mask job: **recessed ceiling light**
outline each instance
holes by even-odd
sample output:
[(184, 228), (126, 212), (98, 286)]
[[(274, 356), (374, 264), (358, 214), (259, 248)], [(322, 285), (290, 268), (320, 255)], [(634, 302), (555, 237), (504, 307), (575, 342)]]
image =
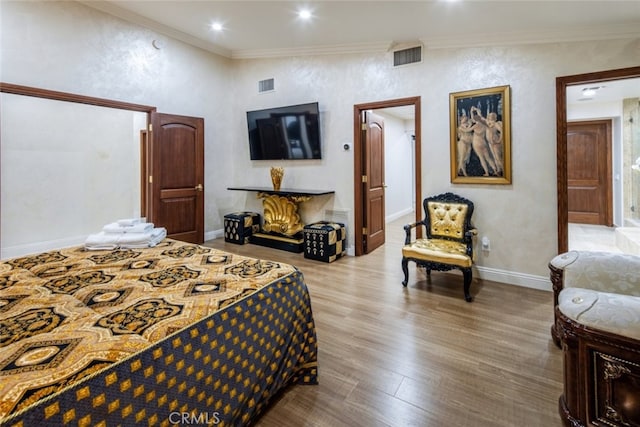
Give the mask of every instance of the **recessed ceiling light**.
[(582, 95), (587, 97), (591, 97), (595, 95), (596, 95), (597, 91), (603, 88), (605, 86), (596, 86), (594, 87), (586, 87), (582, 89)]
[(211, 30), (218, 32), (222, 31), (223, 30), (223, 26), (222, 24), (218, 22), (215, 22), (210, 25)]
[(304, 20), (307, 20), (311, 19), (312, 15), (312, 14), (311, 10), (307, 9), (300, 9), (298, 12), (299, 19), (300, 18)]

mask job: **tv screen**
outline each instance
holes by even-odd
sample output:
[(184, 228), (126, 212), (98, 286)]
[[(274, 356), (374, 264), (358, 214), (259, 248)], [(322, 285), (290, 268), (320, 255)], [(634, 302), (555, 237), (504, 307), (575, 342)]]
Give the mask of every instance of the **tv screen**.
[(320, 128), (318, 102), (305, 104), (281, 107), (247, 112), (247, 119), (251, 160), (304, 159), (321, 159)]

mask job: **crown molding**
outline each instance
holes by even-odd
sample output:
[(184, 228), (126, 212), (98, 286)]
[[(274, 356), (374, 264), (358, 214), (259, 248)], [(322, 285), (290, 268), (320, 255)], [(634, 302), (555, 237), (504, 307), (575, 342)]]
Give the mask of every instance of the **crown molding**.
[[(571, 42), (575, 42), (640, 38), (640, 25), (617, 25), (571, 29), (566, 29), (559, 31), (516, 32), (505, 34), (490, 33), (471, 36), (433, 37), (420, 38), (419, 42), (423, 44), (426, 49), (441, 49), (520, 45)], [(316, 46), (274, 49), (238, 50), (232, 50), (230, 58), (235, 59), (251, 59), (319, 55), (345, 54), (382, 53), (401, 46), (392, 41), (385, 42), (353, 44)], [(415, 45), (420, 43), (410, 43), (406, 45)]]
[(471, 36), (437, 37), (420, 39), (427, 49), (438, 49), (516, 45), (573, 42), (640, 38), (640, 25), (617, 25), (615, 26), (590, 26), (586, 28), (569, 28), (559, 31), (514, 32), (506, 34), (483, 34)]
[(231, 59), (247, 59), (270, 58), (299, 56), (322, 55), (352, 54), (369, 53), (383, 53), (388, 51), (393, 43), (390, 41), (379, 42), (352, 44), (330, 45), (312, 46), (291, 48), (235, 50), (231, 52)]
[[(232, 59), (257, 59), (302, 56), (354, 54), (376, 54), (390, 51), (396, 44), (392, 41), (382, 41), (366, 43), (331, 45), (307, 46), (290, 48), (230, 50), (221, 47), (212, 42), (198, 38), (119, 7), (108, 1), (102, 0), (77, 0), (82, 4), (124, 20), (147, 28), (153, 31), (221, 56)], [(548, 31), (499, 33), (488, 33), (476, 35), (460, 35), (441, 37), (424, 37), (419, 40), (426, 49), (445, 49), (534, 44), (640, 38), (640, 24), (632, 24), (609, 26), (587, 26), (576, 28), (567, 28), (560, 31)]]

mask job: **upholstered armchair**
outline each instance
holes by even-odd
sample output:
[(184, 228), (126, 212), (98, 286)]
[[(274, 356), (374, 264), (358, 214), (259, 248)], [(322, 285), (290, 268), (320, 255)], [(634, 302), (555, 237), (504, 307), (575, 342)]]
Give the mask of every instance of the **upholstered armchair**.
[[(402, 249), (402, 268), (404, 275), (403, 286), (407, 286), (409, 276), (408, 267), (408, 261), (414, 261), (418, 267), (425, 267), (428, 277), (432, 270), (445, 271), (453, 269), (462, 270), (464, 283), (463, 287), (465, 300), (471, 302), (470, 286), (472, 281), (473, 247), (473, 238), (477, 233), (471, 222), (474, 206), (471, 201), (452, 193), (446, 193), (424, 199), (425, 220), (405, 225), (404, 229), (406, 234), (405, 243)], [(412, 230), (420, 226), (424, 227), (426, 237), (412, 240)]]

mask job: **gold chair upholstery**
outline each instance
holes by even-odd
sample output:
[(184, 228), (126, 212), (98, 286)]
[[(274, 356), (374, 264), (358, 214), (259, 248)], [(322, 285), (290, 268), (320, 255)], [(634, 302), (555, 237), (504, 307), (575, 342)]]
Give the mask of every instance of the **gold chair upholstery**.
[[(472, 226), (471, 222), (474, 206), (471, 201), (452, 193), (446, 193), (435, 196), (429, 197), (424, 200), (425, 220), (405, 225), (404, 229), (406, 234), (405, 243), (402, 250), (402, 268), (404, 275), (403, 286), (407, 287), (408, 279), (408, 261), (414, 261), (418, 267), (425, 267), (428, 276), (432, 270), (445, 271), (456, 268), (462, 271), (464, 279), (464, 295), (466, 301), (471, 302), (470, 287), (472, 279), (473, 249), (473, 236), (477, 234), (477, 230)], [(424, 226), (426, 231), (426, 238), (417, 239), (412, 241), (412, 230), (419, 226)]]

